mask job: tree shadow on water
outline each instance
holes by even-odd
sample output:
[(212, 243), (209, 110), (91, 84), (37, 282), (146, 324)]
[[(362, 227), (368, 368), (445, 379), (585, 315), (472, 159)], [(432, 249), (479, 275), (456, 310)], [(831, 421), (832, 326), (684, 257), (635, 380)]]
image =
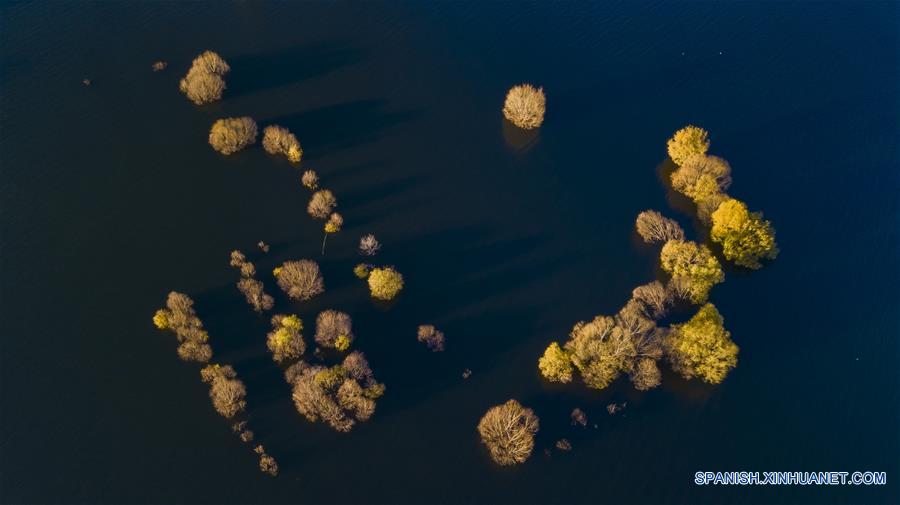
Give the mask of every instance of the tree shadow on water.
[(367, 99), (329, 105), (271, 119), (265, 122), (279, 124), (296, 133), (304, 146), (310, 146), (309, 156), (322, 156), (330, 152), (346, 149), (376, 140), (382, 131), (415, 119), (420, 113), (413, 111), (389, 111), (384, 109), (388, 101), (383, 100)]
[(227, 77), (228, 95), (234, 97), (253, 93), (276, 87), (287, 85), (326, 74), (339, 68), (363, 61), (364, 53), (359, 49), (336, 43), (330, 43), (279, 49), (265, 53), (242, 56), (229, 60), (233, 70)]

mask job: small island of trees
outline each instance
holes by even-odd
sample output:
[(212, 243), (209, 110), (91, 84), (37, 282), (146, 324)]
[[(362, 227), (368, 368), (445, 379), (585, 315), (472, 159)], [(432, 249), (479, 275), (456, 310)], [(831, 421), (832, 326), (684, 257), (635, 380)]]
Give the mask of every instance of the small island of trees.
[[(187, 98), (197, 105), (201, 105), (220, 100), (226, 87), (224, 77), (230, 70), (229, 65), (216, 53), (212, 51), (206, 51), (194, 59), (191, 67), (185, 77), (181, 79), (179, 86), (181, 92), (185, 94)], [(165, 68), (164, 64), (160, 69)]]
[(187, 295), (173, 291), (169, 293), (166, 303), (166, 308), (160, 309), (154, 314), (153, 323), (158, 329), (172, 331), (177, 337), (179, 344), (177, 351), (179, 357), (183, 360), (204, 363), (208, 362), (212, 356), (212, 350), (208, 342), (209, 337), (193, 308), (194, 301)]
[(287, 157), (289, 161), (296, 163), (301, 161), (303, 151), (295, 135), (291, 133), (288, 129), (275, 125), (265, 127), (263, 134), (262, 146), (267, 153), (275, 155), (283, 155)]
[(249, 117), (237, 117), (217, 120), (211, 128), (209, 136), (209, 143), (214, 149), (222, 154), (227, 155), (233, 154), (256, 142), (256, 138), (258, 133), (258, 129), (255, 121)]

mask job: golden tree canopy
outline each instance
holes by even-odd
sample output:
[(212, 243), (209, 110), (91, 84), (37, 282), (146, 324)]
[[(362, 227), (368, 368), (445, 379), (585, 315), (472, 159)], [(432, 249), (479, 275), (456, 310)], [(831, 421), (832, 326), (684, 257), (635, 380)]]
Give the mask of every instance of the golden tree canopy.
[(673, 364), (673, 368), (687, 378), (699, 377), (706, 382), (715, 384), (723, 381), (730, 370), (736, 366), (739, 347), (730, 339), (730, 334), (724, 327), (724, 320), (713, 304), (707, 303), (686, 323), (674, 325), (667, 341), (670, 359)]
[(394, 298), (402, 289), (404, 285), (403, 276), (391, 267), (385, 267), (381, 268), (374, 268), (369, 272), (368, 280), (371, 296), (377, 299), (390, 300)]
[(722, 245), (725, 258), (733, 261), (737, 264), (748, 268), (757, 269), (761, 267), (760, 259), (774, 259), (779, 252), (775, 240), (775, 232), (769, 221), (764, 220), (761, 213), (750, 213), (744, 203), (735, 199), (728, 199), (720, 204), (718, 208), (712, 213), (712, 222), (711, 237), (713, 241)]
[(493, 407), (487, 411), (480, 421), (477, 428), (483, 442), (488, 448), (491, 458), (500, 465), (511, 465), (525, 462), (532, 452), (534, 445), (534, 434), (539, 430), (539, 420), (532, 410), (524, 407), (516, 400), (510, 399), (506, 403)]
[(677, 131), (668, 141), (667, 146), (669, 157), (679, 166), (688, 158), (693, 155), (706, 153), (710, 145), (707, 131), (699, 127), (689, 125)]
[(524, 129), (533, 129), (539, 127), (543, 123), (546, 107), (546, 98), (542, 88), (536, 88), (529, 84), (521, 84), (510, 89), (506, 97), (503, 109), (504, 116), (511, 122), (517, 126)]

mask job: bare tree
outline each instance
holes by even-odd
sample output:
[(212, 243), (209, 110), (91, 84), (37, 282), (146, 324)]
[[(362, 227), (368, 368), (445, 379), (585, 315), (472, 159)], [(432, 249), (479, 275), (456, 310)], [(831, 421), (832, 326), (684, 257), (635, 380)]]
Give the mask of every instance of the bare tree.
[(360, 238), (359, 248), (360, 254), (367, 256), (374, 256), (379, 252), (381, 248), (381, 244), (376, 238), (373, 234), (368, 234)]
[(180, 358), (186, 361), (208, 362), (212, 356), (212, 350), (208, 343), (208, 335), (193, 308), (193, 300), (187, 295), (173, 291), (167, 296), (166, 308), (158, 310), (153, 317), (153, 323), (158, 329), (171, 331), (176, 334), (179, 344), (177, 351)]
[(214, 407), (219, 414), (227, 418), (231, 418), (246, 409), (246, 389), (243, 383), (237, 379), (236, 373), (232, 367), (228, 365), (222, 366), (213, 364), (201, 369), (201, 377), (204, 383), (210, 383), (210, 397)]
[(209, 143), (216, 150), (225, 155), (229, 155), (241, 150), (255, 142), (258, 132), (257, 126), (253, 118), (246, 117), (240, 117), (220, 119), (215, 122), (211, 128), (209, 136)]
[(292, 162), (299, 162), (302, 157), (303, 151), (295, 135), (291, 133), (288, 129), (275, 125), (269, 125), (264, 130), (262, 144), (265, 151), (270, 154), (283, 154)]
[(421, 325), (418, 327), (417, 340), (421, 343), (425, 343), (428, 348), (435, 352), (443, 351), (445, 346), (445, 338), (443, 332), (439, 331), (434, 325)]
[(274, 305), (274, 298), (264, 292), (264, 286), (262, 282), (254, 278), (248, 277), (242, 277), (237, 284), (238, 290), (244, 295), (248, 304), (252, 306), (255, 312), (260, 313), (267, 310), (271, 310)]
[(315, 339), (318, 344), (324, 347), (331, 348), (335, 348), (337, 340), (342, 337), (352, 342), (354, 337), (352, 331), (352, 320), (350, 316), (343, 312), (332, 310), (324, 310), (318, 316), (316, 322), (316, 328)]
[(546, 98), (542, 88), (536, 88), (529, 84), (521, 84), (510, 89), (506, 97), (503, 109), (504, 116), (511, 122), (517, 126), (524, 129), (533, 129), (538, 127), (543, 123), (546, 107)]
[(304, 259), (296, 261), (287, 261), (280, 268), (276, 269), (276, 277), (278, 285), (290, 298), (298, 300), (307, 300), (323, 292), (324, 290), (324, 282), (317, 263), (313, 261)]
[(515, 400), (511, 399), (504, 404), (493, 407), (487, 411), (478, 424), (478, 431), (481, 436), (482, 441), (488, 448), (491, 458), (500, 465), (510, 465), (524, 462), (529, 458), (534, 446), (534, 434), (539, 430), (539, 420), (532, 410), (524, 407)]
[(636, 288), (632, 291), (632, 298), (637, 301), (643, 304), (643, 311), (646, 316), (654, 320), (658, 320), (665, 317), (672, 303), (672, 293), (668, 290), (658, 281), (654, 281)]
[[(191, 68), (179, 84), (180, 90), (193, 102), (198, 105), (209, 103), (220, 99), (226, 87), (223, 76), (231, 70), (228, 65), (218, 54), (211, 51), (206, 51), (194, 59)], [(162, 70), (166, 66), (165, 62), (156, 62), (153, 67), (154, 71)]]
[(315, 192), (310, 199), (307, 210), (310, 216), (316, 219), (327, 219), (331, 214), (337, 205), (337, 201), (332, 192), (326, 189)]
[(303, 174), (301, 179), (303, 185), (307, 188), (311, 190), (315, 190), (318, 188), (319, 178), (317, 174), (314, 170), (306, 170)]
[(685, 234), (676, 221), (665, 217), (657, 211), (647, 210), (640, 213), (636, 220), (636, 228), (638, 233), (646, 243), (663, 242), (674, 239), (683, 240)]

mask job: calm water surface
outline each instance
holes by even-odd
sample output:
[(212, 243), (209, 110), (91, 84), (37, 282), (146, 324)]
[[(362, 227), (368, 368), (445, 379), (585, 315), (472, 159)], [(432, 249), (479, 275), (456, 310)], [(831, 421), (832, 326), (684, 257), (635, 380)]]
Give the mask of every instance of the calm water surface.
[[(0, 501), (7, 503), (362, 503), (900, 503), (900, 433), (898, 220), (900, 112), (898, 3), (335, 3), (25, 3), (0, 6), (0, 329)], [(666, 373), (661, 389), (637, 394), (624, 379), (602, 392), (542, 383), (534, 364), (549, 340), (564, 338), (574, 321), (618, 310), (634, 287), (657, 276), (655, 250), (639, 246), (632, 229), (637, 212), (652, 207), (680, 219), (691, 237), (701, 237), (691, 215), (661, 184), (667, 137), (688, 122), (710, 130), (713, 153), (731, 161), (735, 179), (731, 192), (774, 221), (782, 251), (778, 260), (757, 273), (731, 269), (712, 295), (741, 351), (739, 366), (720, 387), (710, 387)], [(237, 291), (227, 252), (243, 248), (263, 273), (286, 259), (319, 258), (320, 227), (307, 218), (297, 168), (256, 148), (225, 159), (208, 148), (205, 135), (214, 119), (235, 114), (288, 126), (305, 146), (304, 168), (316, 169), (338, 197), (347, 228), (329, 241), (323, 264), (327, 293), (299, 305), (277, 294), (277, 310), (298, 312), (309, 324), (320, 309), (337, 308), (354, 314), (357, 342), (388, 389), (372, 420), (343, 435), (301, 419), (263, 341), (269, 322), (251, 312)], [(277, 480), (258, 473), (254, 456), (212, 409), (195, 365), (177, 360), (173, 336), (153, 330), (149, 318), (173, 288), (195, 297), (219, 361), (232, 363), (247, 385), (251, 425), (283, 469)], [(879, 488), (708, 488), (692, 484), (695, 470), (875, 470), (888, 472), (888, 486)], [(533, 408), (542, 420), (535, 455), (512, 470), (491, 465), (474, 429), (485, 409), (512, 397)], [(352, 274), (357, 237), (372, 231), (385, 243), (382, 259), (404, 272), (408, 285), (394, 307), (375, 306)], [(177, 83), (196, 53), (216, 49), (232, 64), (225, 101), (198, 109), (178, 94)], [(530, 139), (505, 128), (499, 110), (507, 87), (524, 80), (545, 86), (549, 107), (546, 124)], [(433, 322), (448, 335), (448, 352), (433, 355), (415, 341), (415, 327)], [(587, 411), (592, 427), (575, 431), (567, 416), (576, 405)], [(571, 439), (573, 452), (542, 454), (562, 436)], [(624, 413), (609, 417), (604, 406), (628, 401)], [(259, 239), (274, 245), (268, 256), (254, 253)], [(149, 70), (157, 58), (170, 62), (164, 73)]]

